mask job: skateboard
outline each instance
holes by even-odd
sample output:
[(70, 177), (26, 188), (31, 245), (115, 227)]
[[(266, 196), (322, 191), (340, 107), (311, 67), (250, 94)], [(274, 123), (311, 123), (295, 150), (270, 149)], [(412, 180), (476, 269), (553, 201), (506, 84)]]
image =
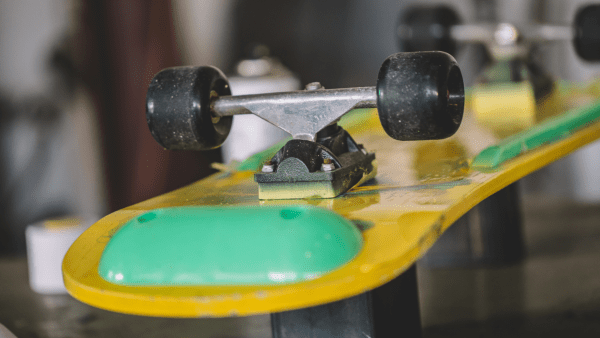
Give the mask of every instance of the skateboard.
[[(279, 145), (186, 187), (115, 212), (101, 219), (78, 238), (65, 257), (63, 267), (65, 285), (72, 296), (88, 304), (113, 311), (142, 315), (174, 317), (209, 317), (242, 316), (277, 312), (320, 305), (357, 295), (385, 284), (410, 267), (455, 220), (481, 201), (503, 187), (600, 137), (600, 105), (591, 97), (583, 95), (572, 102), (583, 107), (575, 107), (522, 133), (502, 139), (476, 121), (470, 111), (466, 111), (456, 134), (444, 140), (396, 141), (389, 137), (377, 118), (378, 112), (372, 108), (355, 109), (340, 120), (339, 125), (360, 144), (376, 151), (376, 176), (370, 171), (361, 172), (361, 176), (374, 176), (334, 198), (311, 195), (300, 198), (280, 199), (283, 190), (260, 199), (255, 173), (268, 174), (263, 168), (274, 165)], [(327, 188), (313, 190), (328, 194)]]
[(63, 274), (68, 293), (83, 302), (112, 311), (140, 315), (170, 317), (220, 317), (253, 315), (316, 307), (356, 297), (384, 287), (405, 274), (450, 225), (478, 203), (517, 180), (600, 137), (600, 103), (593, 91), (565, 84), (556, 90), (561, 112), (544, 120), (534, 120), (509, 136), (498, 133), (472, 111), (474, 98), (466, 98), (459, 67), (449, 54), (438, 52), (392, 54), (382, 65), (376, 87), (325, 90), (319, 83), (310, 83), (304, 91), (232, 97), (226, 78), (214, 67), (188, 67), (168, 69), (156, 75), (148, 90), (147, 121), (154, 137), (165, 149), (212, 149), (225, 141), (234, 115), (252, 113), (287, 131), (293, 137), (237, 164), (214, 166), (221, 171), (193, 184), (112, 213), (91, 226), (70, 248), (63, 262)]

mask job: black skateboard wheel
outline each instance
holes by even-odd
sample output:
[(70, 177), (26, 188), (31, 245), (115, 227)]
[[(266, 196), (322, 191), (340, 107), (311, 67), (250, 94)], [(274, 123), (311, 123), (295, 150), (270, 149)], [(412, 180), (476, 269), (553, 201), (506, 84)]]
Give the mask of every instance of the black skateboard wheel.
[(415, 53), (399, 53), (389, 56), (382, 65), (379, 72), (377, 84), (377, 105), (382, 126), (388, 135), (397, 140), (426, 140), (446, 138), (454, 134), (461, 124), (464, 107), (464, 86), (461, 72), (454, 58), (449, 54), (442, 52), (419, 52)]
[(583, 59), (589, 61), (600, 61), (600, 5), (590, 5), (582, 8), (577, 12), (574, 24), (576, 32), (574, 42), (575, 48), (579, 56)]
[(457, 47), (455, 42), (450, 35), (450, 27), (460, 23), (459, 18), (455, 11), (449, 7), (445, 6), (437, 6), (433, 7), (412, 7), (405, 10), (399, 18), (397, 29), (397, 34), (400, 50), (407, 52), (428, 51), (443, 51), (455, 55)]
[(177, 67), (165, 69), (155, 75), (148, 88), (146, 103), (146, 112), (147, 122), (154, 139), (164, 148), (174, 150), (205, 150), (217, 148), (225, 141), (231, 129), (232, 117), (216, 117), (211, 113), (210, 102), (214, 97), (231, 95), (229, 84), (224, 74), (215, 67)]

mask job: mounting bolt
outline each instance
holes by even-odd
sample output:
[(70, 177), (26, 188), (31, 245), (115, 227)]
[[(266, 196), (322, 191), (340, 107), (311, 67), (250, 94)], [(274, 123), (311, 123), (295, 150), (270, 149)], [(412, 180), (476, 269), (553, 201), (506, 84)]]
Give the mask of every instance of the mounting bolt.
[(305, 86), (305, 89), (311, 91), (309, 90), (314, 90), (323, 89), (322, 84), (321, 86), (320, 82), (311, 82)]
[(270, 173), (274, 172), (274, 165), (271, 161), (267, 161), (263, 166), (262, 168), (262, 172), (265, 173)]
[(520, 36), (518, 29), (514, 25), (507, 23), (500, 23), (496, 28), (494, 34), (494, 38), (496, 43), (501, 46), (515, 45), (518, 41)]
[(331, 159), (327, 158), (323, 160), (323, 163), (321, 167), (321, 170), (327, 172), (327, 171), (331, 171), (335, 169), (335, 165), (332, 163)]

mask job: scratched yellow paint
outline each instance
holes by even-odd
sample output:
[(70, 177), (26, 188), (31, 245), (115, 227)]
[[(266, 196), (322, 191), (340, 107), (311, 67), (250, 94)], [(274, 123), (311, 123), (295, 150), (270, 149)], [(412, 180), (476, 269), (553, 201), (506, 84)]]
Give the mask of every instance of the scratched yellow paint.
[[(449, 158), (440, 158), (441, 164), (438, 174), (430, 162), (417, 160), (427, 151), (425, 142), (398, 142), (386, 136), (375, 119), (357, 120), (347, 127), (359, 143), (363, 143), (368, 150), (376, 152), (379, 173), (373, 183), (355, 188), (344, 195), (333, 199), (258, 201), (257, 193), (258, 189), (251, 172), (221, 172), (183, 188), (129, 207), (106, 216), (82, 234), (69, 250), (63, 262), (64, 281), (69, 293), (81, 301), (97, 307), (113, 311), (141, 315), (175, 317), (209, 317), (242, 316), (282, 311), (318, 305), (356, 295), (379, 286), (396, 277), (413, 264), (435, 241), (446, 228), (480, 201), (513, 182), (582, 146), (600, 137), (600, 123), (593, 124), (554, 144), (541, 147), (504, 164), (499, 172), (482, 173), (465, 169), (465, 165), (482, 149), (496, 142), (495, 136), (476, 123), (474, 118), (467, 114), (459, 131), (446, 145), (429, 143), (440, 154), (448, 153)], [(107, 283), (97, 273), (99, 259), (108, 240), (128, 220), (151, 209), (187, 205), (274, 205), (278, 204), (307, 204), (330, 209), (359, 224), (368, 224), (363, 232), (364, 247), (357, 257), (339, 269), (316, 279), (299, 283), (265, 286), (227, 286), (131, 287)], [(453, 165), (447, 161), (462, 161)], [(374, 113), (364, 113), (373, 117)]]

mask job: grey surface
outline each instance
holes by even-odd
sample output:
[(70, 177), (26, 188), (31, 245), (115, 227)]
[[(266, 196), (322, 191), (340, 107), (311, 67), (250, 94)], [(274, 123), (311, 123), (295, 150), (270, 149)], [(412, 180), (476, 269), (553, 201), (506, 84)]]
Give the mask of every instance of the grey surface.
[(554, 202), (548, 203), (541, 200), (527, 200), (523, 207), (524, 215), (524, 235), (527, 258), (521, 264), (475, 269), (419, 269), (419, 276), (422, 316), (426, 337), (526, 337), (533, 336), (562, 337), (569, 336), (600, 337), (600, 206)]
[[(528, 256), (523, 263), (510, 266), (473, 269), (419, 269), (422, 320), (424, 327), (424, 337), (528, 337), (533, 336), (562, 337), (569, 336), (600, 337), (600, 205), (589, 205), (527, 200), (523, 207), (525, 243)], [(21, 258), (14, 259), (2, 258), (0, 262), (0, 322), (20, 337), (271, 337), (269, 316), (225, 319), (163, 319), (123, 315), (92, 308), (66, 296), (39, 296), (30, 290), (27, 283), (26, 261)]]
[(113, 313), (88, 306), (66, 295), (47, 296), (35, 294), (28, 286), (26, 260), (21, 258), (14, 259), (2, 258), (0, 262), (0, 322), (15, 334), (18, 338), (75, 337), (205, 337), (223, 338), (244, 337), (271, 337), (270, 320), (269, 315), (240, 318), (210, 319), (176, 319), (143, 317)]
[(358, 88), (334, 89), (322, 89), (275, 93), (258, 94), (241, 96), (224, 96), (216, 99), (210, 108), (220, 117), (252, 113), (289, 133), (296, 139), (315, 141), (317, 133), (331, 123), (338, 120), (346, 113), (353, 109), (362, 108), (377, 108), (377, 96), (375, 87), (360, 87)]

